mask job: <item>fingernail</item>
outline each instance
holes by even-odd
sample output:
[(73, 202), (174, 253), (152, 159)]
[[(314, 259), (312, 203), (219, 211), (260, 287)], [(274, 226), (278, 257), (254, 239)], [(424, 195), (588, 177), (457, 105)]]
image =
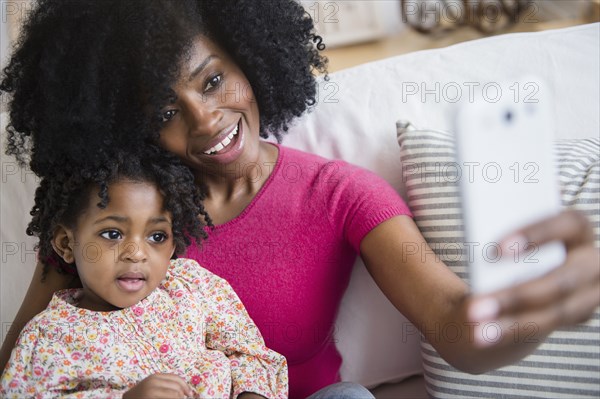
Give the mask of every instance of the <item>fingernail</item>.
[(529, 244), (527, 238), (522, 234), (515, 234), (501, 241), (501, 249), (504, 256), (510, 254), (519, 253), (527, 249)]
[(494, 319), (498, 314), (500, 308), (497, 300), (490, 298), (484, 298), (474, 302), (468, 309), (468, 315), (470, 320), (475, 321), (482, 321)]
[(491, 324), (479, 324), (474, 327), (474, 340), (477, 347), (483, 348), (492, 346), (500, 341), (502, 337), (501, 330), (496, 322)]

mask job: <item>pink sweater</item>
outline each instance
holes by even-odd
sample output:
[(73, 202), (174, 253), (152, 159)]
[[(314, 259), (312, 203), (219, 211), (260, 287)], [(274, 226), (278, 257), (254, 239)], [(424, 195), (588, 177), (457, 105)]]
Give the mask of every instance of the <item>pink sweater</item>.
[(288, 361), (291, 398), (304, 398), (323, 387), (338, 381), (341, 358), (336, 349), (333, 338), (335, 318), (363, 237), (380, 223), (396, 215), (410, 215), (409, 209), (395, 191), (382, 179), (370, 172), (342, 161), (330, 161), (314, 155), (279, 146), (279, 156), (275, 165), (260, 165), (264, 174), (271, 167), (273, 172), (255, 198), (239, 216), (209, 232), (209, 239), (204, 242), (201, 248), (191, 247), (185, 256), (197, 260), (201, 265), (229, 282), (242, 301), (261, 332), (268, 347), (284, 355)]

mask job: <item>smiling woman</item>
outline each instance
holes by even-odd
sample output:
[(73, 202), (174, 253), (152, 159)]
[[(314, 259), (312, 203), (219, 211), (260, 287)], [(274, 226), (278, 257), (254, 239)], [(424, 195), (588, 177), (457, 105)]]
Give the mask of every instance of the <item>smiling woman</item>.
[[(280, 138), (291, 119), (301, 114), (315, 101), (316, 90), (312, 71), (325, 71), (325, 61), (310, 44), (314, 36), (311, 19), (296, 2), (210, 1), (101, 1), (80, 1), (59, 3), (42, 0), (31, 12), (22, 29), (24, 44), (17, 47), (8, 64), (0, 89), (12, 95), (11, 119), (8, 129), (8, 151), (16, 156), (27, 155), (21, 140), (32, 140), (50, 151), (33, 151), (30, 165), (35, 173), (43, 175), (63, 156), (83, 163), (100, 158), (108, 141), (112, 140), (121, 148), (136, 148), (141, 141), (156, 141), (162, 122), (177, 114), (168, 108), (177, 98), (176, 82), (205, 94), (207, 98), (226, 98), (235, 110), (243, 103), (254, 101), (260, 110), (256, 127), (263, 138), (271, 134)], [(238, 69), (234, 80), (215, 74), (215, 67), (232, 66)], [(206, 80), (205, 68), (211, 68), (210, 81)], [(96, 26), (92, 32), (87, 26)], [(212, 47), (204, 48), (210, 42)]]
[[(109, 163), (116, 148), (135, 157), (149, 149), (164, 148), (189, 167), (195, 184), (205, 196), (203, 203), (214, 223), (201, 247), (192, 242), (185, 255), (232, 284), (268, 345), (289, 360), (290, 398), (372, 397), (357, 384), (339, 385), (341, 357), (332, 338), (335, 320), (355, 260), (359, 253), (380, 289), (401, 312), (430, 339), (436, 350), (451, 364), (467, 372), (478, 373), (516, 361), (532, 351), (536, 345), (504, 335), (493, 345), (481, 348), (472, 338), (474, 323), (539, 320), (540, 329), (533, 339), (540, 342), (552, 329), (588, 318), (598, 303), (595, 289), (600, 277), (588, 237), (579, 235), (572, 250), (587, 254), (583, 266), (574, 269), (572, 256), (552, 276), (483, 297), (469, 297), (467, 286), (441, 262), (423, 254), (432, 254), (403, 200), (383, 179), (361, 168), (260, 140), (271, 136), (280, 141), (293, 119), (316, 103), (315, 71), (324, 71), (326, 62), (316, 46), (313, 21), (295, 0), (129, 0), (61, 2), (42, 0), (25, 26), (24, 33), (0, 84), (0, 89), (11, 95), (8, 151), (23, 161), (30, 155), (32, 169), (42, 177), (50, 176), (66, 164), (86, 170)], [(51, 269), (44, 284), (34, 279), (12, 329), (17, 331), (47, 304), (54, 290), (68, 286), (68, 280)], [(460, 325), (459, 340), (437, 339), (436, 325)], [(576, 312), (561, 312), (566, 296)], [(14, 342), (5, 340), (2, 358)], [(405, 251), (407, 242), (420, 250)], [(549, 293), (538, 299), (535, 292)]]

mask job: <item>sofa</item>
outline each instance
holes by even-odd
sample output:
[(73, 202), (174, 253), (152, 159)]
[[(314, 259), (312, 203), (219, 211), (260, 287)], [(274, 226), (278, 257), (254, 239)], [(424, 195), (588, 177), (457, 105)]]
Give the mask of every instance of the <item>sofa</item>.
[[(541, 88), (552, 94), (558, 152), (566, 169), (561, 178), (564, 206), (583, 210), (593, 223), (597, 240), (599, 235), (598, 152), (600, 89), (600, 24), (590, 24), (560, 30), (502, 35), (435, 50), (422, 51), (374, 62), (331, 74), (328, 80), (320, 80), (316, 107), (293, 124), (282, 144), (331, 158), (342, 159), (374, 171), (388, 181), (408, 202), (423, 233), (434, 250), (439, 242), (461, 242), (460, 215), (443, 225), (436, 224), (456, 203), (456, 186), (437, 186), (435, 181), (426, 181), (430, 202), (414, 192), (414, 168), (408, 171), (402, 157), (425, 163), (441, 155), (431, 149), (444, 147), (444, 156), (452, 157), (452, 128), (457, 105), (474, 93), (482, 93), (497, 82), (513, 81), (524, 88), (523, 76), (538, 76), (544, 83)], [(600, 397), (600, 319), (598, 311), (588, 323), (556, 333), (535, 353), (517, 365), (479, 376), (467, 375), (449, 367), (422, 338), (416, 328), (394, 308), (378, 289), (359, 258), (356, 264), (336, 322), (335, 341), (344, 359), (341, 374), (343, 380), (359, 382), (372, 389), (377, 398), (461, 397)], [(38, 179), (30, 172), (19, 168), (13, 159), (5, 155), (2, 147), (1, 161), (0, 222), (1, 263), (0, 272), (0, 317), (3, 339), (27, 289), (35, 264), (34, 240), (24, 234)], [(468, 281), (468, 269), (458, 250), (458, 257), (444, 260), (458, 275)], [(7, 115), (1, 114), (0, 121), (5, 126)]]
[[(452, 133), (457, 106), (471, 97), (496, 96), (495, 88), (504, 82), (515, 82), (509, 87), (502, 87), (504, 95), (520, 94), (521, 102), (530, 93), (531, 76), (539, 80), (538, 90), (547, 92), (553, 102), (555, 148), (559, 157), (563, 205), (586, 212), (594, 226), (597, 247), (600, 230), (599, 155), (598, 139), (600, 132), (600, 23), (557, 30), (502, 35), (463, 43), (446, 48), (416, 52), (362, 65), (334, 73), (320, 84), (317, 108), (296, 123), (284, 140), (284, 144), (330, 158), (343, 159), (374, 171), (387, 180), (407, 200), (426, 239), (452, 270), (468, 282), (468, 268), (465, 260), (437, 250), (441, 242), (444, 246), (461, 243), (460, 217), (448, 220), (448, 213), (459, 214), (457, 182), (440, 179), (438, 174), (425, 175), (419, 172), (453, 160)], [(356, 265), (337, 320), (336, 341), (344, 360), (341, 375), (344, 380), (357, 381), (371, 388), (379, 398), (462, 397), (600, 397), (600, 320), (598, 311), (589, 323), (553, 334), (539, 350), (518, 364), (481, 376), (472, 376), (453, 369), (443, 362), (428, 343), (422, 342), (417, 330), (392, 306), (378, 289), (359, 258)], [(399, 121), (411, 123), (411, 130), (395, 125)], [(582, 345), (567, 345), (571, 338)]]

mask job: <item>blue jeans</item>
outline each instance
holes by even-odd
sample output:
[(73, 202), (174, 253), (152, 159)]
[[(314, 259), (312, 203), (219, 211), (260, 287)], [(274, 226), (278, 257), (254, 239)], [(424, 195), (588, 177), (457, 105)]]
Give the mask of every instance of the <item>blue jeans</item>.
[(374, 399), (374, 396), (364, 387), (358, 384), (347, 382), (341, 382), (326, 387), (311, 395), (306, 399)]

